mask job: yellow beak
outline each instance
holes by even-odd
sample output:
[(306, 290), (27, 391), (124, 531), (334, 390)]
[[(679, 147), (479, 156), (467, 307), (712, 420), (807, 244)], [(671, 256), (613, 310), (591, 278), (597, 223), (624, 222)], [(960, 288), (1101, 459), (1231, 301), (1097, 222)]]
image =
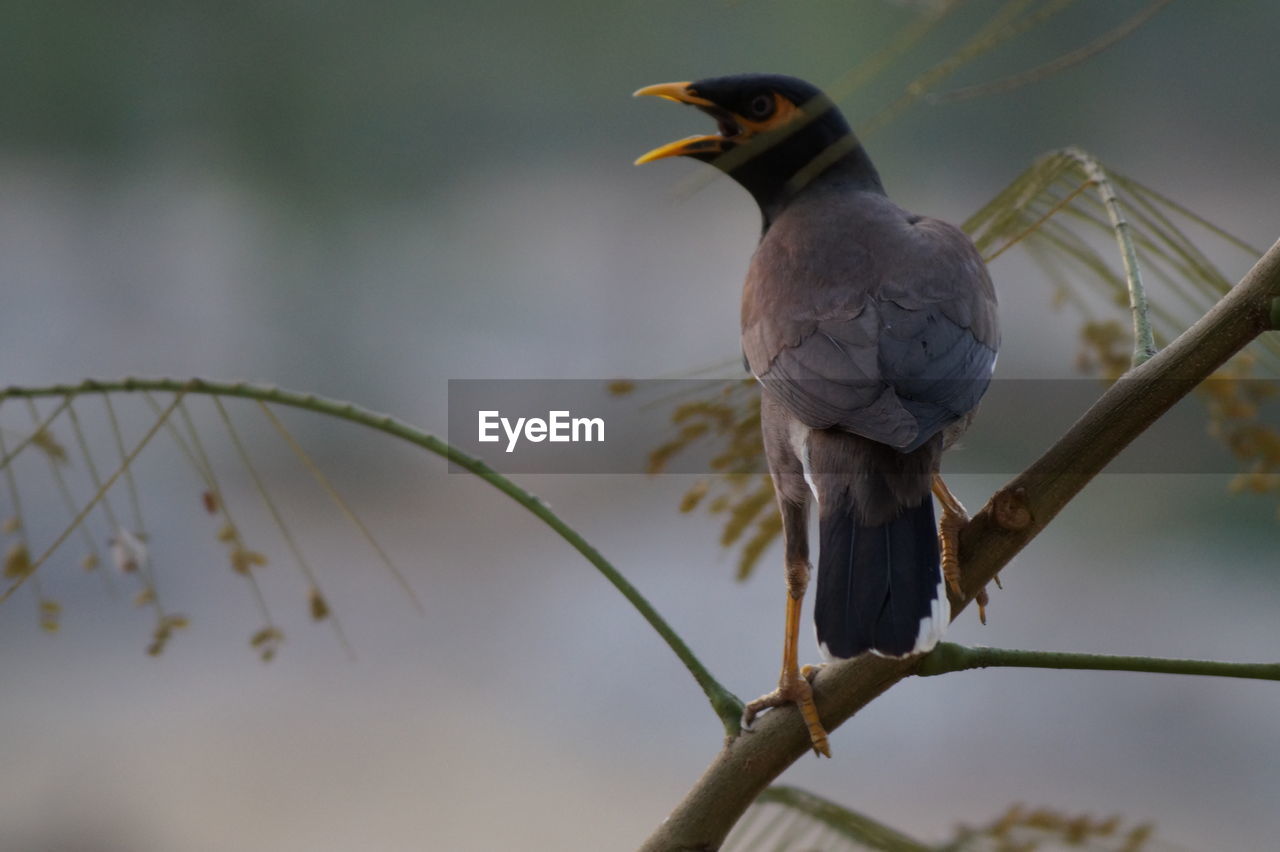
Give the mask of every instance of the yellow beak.
[[(701, 153), (719, 154), (725, 150), (724, 137), (716, 134), (687, 137), (656, 148), (644, 154), (635, 161), (635, 165), (640, 165), (664, 158)], [(638, 89), (633, 96), (656, 96), (675, 102), (690, 105), (712, 107), (714, 103), (692, 93), (689, 82), (679, 82), (653, 85)]]

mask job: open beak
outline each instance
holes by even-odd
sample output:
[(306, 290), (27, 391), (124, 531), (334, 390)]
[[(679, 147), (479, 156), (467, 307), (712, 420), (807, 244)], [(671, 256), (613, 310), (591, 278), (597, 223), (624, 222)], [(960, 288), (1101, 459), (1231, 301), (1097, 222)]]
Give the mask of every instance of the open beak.
[(647, 86), (636, 91), (633, 96), (657, 96), (671, 101), (695, 106), (716, 119), (720, 132), (716, 134), (692, 136), (663, 145), (648, 152), (637, 159), (634, 165), (640, 165), (660, 159), (677, 156), (700, 155), (704, 157), (721, 154), (734, 144), (743, 133), (741, 125), (731, 113), (711, 101), (696, 95), (687, 81)]

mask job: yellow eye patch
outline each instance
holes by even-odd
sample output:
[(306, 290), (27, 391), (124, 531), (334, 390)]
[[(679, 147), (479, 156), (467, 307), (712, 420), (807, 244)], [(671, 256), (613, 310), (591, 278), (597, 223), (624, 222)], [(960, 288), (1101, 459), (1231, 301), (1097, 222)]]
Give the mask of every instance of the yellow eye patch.
[(772, 93), (775, 104), (772, 114), (767, 118), (758, 121), (754, 121), (736, 114), (735, 118), (742, 127), (751, 134), (761, 133), (780, 128), (788, 124), (798, 116), (801, 112), (800, 108), (789, 99), (777, 93)]

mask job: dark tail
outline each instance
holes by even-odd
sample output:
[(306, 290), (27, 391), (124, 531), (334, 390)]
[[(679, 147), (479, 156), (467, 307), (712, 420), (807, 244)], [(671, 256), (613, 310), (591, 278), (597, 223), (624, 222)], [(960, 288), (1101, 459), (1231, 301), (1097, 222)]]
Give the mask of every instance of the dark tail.
[(870, 650), (886, 656), (901, 656), (933, 647), (949, 620), (949, 605), (942, 582), (933, 500), (927, 495), (919, 505), (902, 509), (895, 519), (878, 526), (858, 524), (852, 505), (833, 506), (819, 522), (820, 544), (815, 613), (818, 640), (827, 656), (846, 659)]

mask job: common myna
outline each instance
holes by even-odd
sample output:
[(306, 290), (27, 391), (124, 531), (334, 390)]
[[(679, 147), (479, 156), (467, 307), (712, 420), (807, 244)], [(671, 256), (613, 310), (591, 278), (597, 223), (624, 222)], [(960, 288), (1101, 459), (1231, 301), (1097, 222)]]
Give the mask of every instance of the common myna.
[[(951, 224), (905, 211), (887, 198), (879, 174), (838, 109), (819, 89), (799, 79), (777, 75), (747, 74), (651, 86), (636, 92), (695, 106), (715, 119), (719, 133), (675, 141), (639, 157), (637, 164), (682, 155), (709, 163), (735, 179), (753, 196), (763, 214), (763, 231), (746, 276), (740, 315), (745, 364), (762, 386), (762, 432), (782, 519), (788, 596), (783, 666), (778, 689), (746, 706), (744, 726), (765, 708), (796, 702), (805, 720), (815, 752), (830, 754), (808, 681), (797, 660), (799, 613), (809, 576), (807, 526), (810, 493), (818, 504), (820, 546), (815, 611), (818, 642), (827, 658), (847, 658), (868, 652), (897, 658), (933, 648), (950, 619), (946, 582), (958, 591), (957, 535), (968, 517), (938, 476), (941, 455), (967, 427), (994, 370), (999, 339), (995, 293), (984, 263), (968, 236)], [(942, 506), (941, 534), (936, 524), (931, 489)]]

